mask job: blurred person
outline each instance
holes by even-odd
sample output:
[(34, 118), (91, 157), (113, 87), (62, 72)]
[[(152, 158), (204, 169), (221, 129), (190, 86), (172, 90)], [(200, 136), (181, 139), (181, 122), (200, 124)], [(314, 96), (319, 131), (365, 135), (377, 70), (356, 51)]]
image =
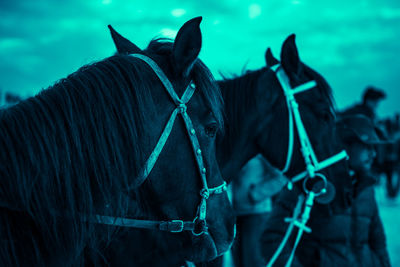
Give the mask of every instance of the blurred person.
[(384, 174), (381, 178), (386, 178), (386, 182), (384, 185), (386, 186), (388, 202), (389, 205), (396, 203), (396, 198), (400, 189), (400, 179), (399, 181), (400, 173), (400, 119), (399, 114), (395, 114), (395, 116), (387, 118), (378, 122), (381, 129), (383, 129), (388, 137), (389, 142), (387, 144), (383, 145), (377, 147), (377, 158), (374, 163), (373, 167), (375, 172), (379, 174)]
[(386, 93), (382, 90), (372, 86), (368, 86), (364, 91), (362, 98), (362, 102), (351, 107), (343, 111), (342, 114), (344, 116), (357, 114), (361, 114), (366, 116), (372, 120), (374, 123), (376, 119), (376, 112), (379, 105), (382, 100), (386, 98)]
[[(345, 116), (360, 114), (364, 115), (369, 118), (370, 118), (376, 127), (377, 135), (382, 139), (388, 139), (389, 134), (386, 127), (378, 121), (376, 113), (377, 113), (377, 109), (381, 101), (386, 98), (386, 93), (382, 90), (372, 86), (369, 86), (364, 90), (362, 98), (362, 102), (351, 107), (343, 111), (340, 115)], [(391, 145), (381, 145), (376, 147), (377, 155), (373, 167), (377, 173), (385, 173), (390, 172), (391, 166), (386, 164), (387, 152), (387, 148)]]
[(241, 170), (237, 178), (232, 181), (232, 198), (233, 206), (237, 216), (237, 234), (234, 246), (232, 250), (234, 263), (236, 267), (254, 267), (263, 266), (261, 255), (259, 250), (260, 246), (259, 240), (263, 231), (263, 227), (271, 210), (271, 197), (280, 191), (287, 182), (287, 178), (278, 170), (270, 165), (270, 164), (265, 158), (258, 154), (247, 163)]
[[(292, 266), (319, 266), (324, 267), (337, 266), (390, 267), (390, 262), (386, 244), (386, 238), (374, 193), (375, 177), (371, 177), (371, 165), (376, 154), (374, 146), (383, 142), (378, 136), (371, 120), (363, 115), (345, 116), (336, 123), (337, 132), (349, 156), (348, 166), (349, 176), (352, 180), (352, 189), (347, 196), (350, 201), (348, 206), (343, 208), (331, 206), (312, 211), (307, 225), (312, 229), (311, 233), (304, 234), (296, 251)], [(268, 262), (282, 238), (281, 233), (285, 232), (288, 225), (283, 222), (285, 217), (290, 217), (294, 206), (297, 200), (294, 193), (283, 189), (266, 225), (266, 229), (261, 238), (262, 252), (265, 262)], [(291, 240), (278, 258), (274, 266), (284, 266), (290, 254), (293, 240)], [(291, 234), (293, 239), (295, 234)]]

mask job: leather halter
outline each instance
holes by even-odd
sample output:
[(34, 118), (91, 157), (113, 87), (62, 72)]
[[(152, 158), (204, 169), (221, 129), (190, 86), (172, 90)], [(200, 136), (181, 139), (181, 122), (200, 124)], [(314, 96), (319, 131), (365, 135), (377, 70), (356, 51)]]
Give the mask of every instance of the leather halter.
[(140, 228), (149, 229), (155, 229), (165, 231), (174, 232), (191, 231), (193, 235), (197, 236), (207, 232), (206, 213), (206, 202), (209, 197), (214, 194), (220, 194), (226, 191), (226, 182), (215, 188), (208, 188), (206, 176), (207, 171), (205, 167), (201, 149), (196, 133), (191, 120), (186, 111), (187, 109), (186, 105), (194, 94), (195, 90), (195, 85), (192, 80), (180, 99), (174, 90), (173, 86), (159, 66), (150, 57), (140, 54), (131, 54), (130, 56), (141, 60), (150, 66), (164, 86), (167, 92), (176, 106), (169, 119), (154, 149), (147, 160), (139, 175), (137, 184), (141, 184), (147, 178), (154, 166), (172, 130), (175, 120), (178, 114), (182, 116), (192, 147), (198, 168), (199, 173), (202, 181), (203, 187), (200, 191), (201, 200), (198, 206), (195, 218), (191, 221), (174, 220), (168, 221), (162, 221), (142, 220), (136, 219), (96, 215), (96, 223), (105, 224), (115, 226)]

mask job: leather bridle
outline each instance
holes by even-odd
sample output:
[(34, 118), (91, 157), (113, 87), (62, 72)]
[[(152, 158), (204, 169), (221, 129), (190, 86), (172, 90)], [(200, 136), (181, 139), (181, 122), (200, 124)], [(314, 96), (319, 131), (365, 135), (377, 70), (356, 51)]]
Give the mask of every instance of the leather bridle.
[[(304, 232), (311, 232), (311, 228), (305, 225), (309, 218), (314, 203), (314, 199), (320, 195), (327, 193), (328, 182), (326, 178), (320, 171), (340, 161), (349, 158), (345, 150), (344, 150), (320, 162), (319, 162), (313, 149), (300, 115), (299, 106), (295, 98), (295, 95), (315, 87), (318, 84), (313, 80), (292, 88), (288, 76), (281, 65), (279, 64), (270, 67), (275, 73), (285, 95), (288, 109), (289, 119), (289, 133), (288, 150), (285, 165), (281, 172), (287, 172), (290, 166), (293, 153), (294, 126), (296, 127), (300, 143), (302, 155), (307, 169), (294, 177), (288, 183), (288, 188), (290, 191), (293, 187), (293, 183), (304, 179), (303, 184), (303, 188), (305, 195), (300, 194), (296, 205), (293, 212), (293, 216), (283, 220), (290, 224), (281, 242), (273, 255), (267, 264), (267, 267), (271, 267), (278, 258), (289, 239), (294, 227), (298, 228), (297, 235), (285, 267), (289, 267), (293, 261), (296, 249)], [(316, 189), (307, 189), (307, 181), (311, 179), (321, 179), (322, 185)]]
[(292, 183), (299, 181), (307, 176), (312, 178), (315, 177), (317, 172), (330, 166), (348, 157), (346, 151), (344, 150), (320, 162), (318, 160), (311, 143), (304, 125), (302, 121), (298, 103), (295, 98), (296, 93), (297, 94), (316, 87), (317, 83), (313, 80), (300, 85), (294, 88), (292, 88), (288, 77), (281, 65), (279, 64), (270, 67), (275, 73), (285, 95), (288, 109), (289, 119), (289, 135), (288, 150), (285, 165), (281, 171), (284, 173), (288, 171), (291, 163), (293, 152), (294, 132), (294, 128), (296, 128), (300, 143), (302, 155), (307, 169), (291, 179)]
[(149, 175), (153, 168), (172, 130), (176, 117), (180, 114), (185, 124), (187, 134), (190, 140), (203, 186), (200, 192), (201, 199), (195, 216), (193, 221), (184, 221), (179, 219), (167, 221), (161, 221), (143, 220), (127, 218), (106, 216), (102, 215), (96, 215), (95, 223), (105, 224), (115, 226), (151, 229), (173, 232), (191, 231), (193, 235), (198, 236), (207, 232), (206, 214), (207, 208), (206, 203), (208, 198), (214, 194), (220, 194), (226, 191), (226, 182), (214, 188), (208, 188), (206, 176), (207, 172), (205, 167), (201, 149), (192, 121), (187, 113), (187, 104), (193, 95), (196, 87), (192, 80), (187, 87), (181, 98), (179, 98), (175, 91), (173, 86), (157, 63), (147, 56), (140, 54), (131, 54), (130, 56), (141, 60), (150, 66), (164, 86), (164, 87), (176, 106), (171, 115), (155, 147), (146, 162), (138, 178), (134, 183), (140, 185)]

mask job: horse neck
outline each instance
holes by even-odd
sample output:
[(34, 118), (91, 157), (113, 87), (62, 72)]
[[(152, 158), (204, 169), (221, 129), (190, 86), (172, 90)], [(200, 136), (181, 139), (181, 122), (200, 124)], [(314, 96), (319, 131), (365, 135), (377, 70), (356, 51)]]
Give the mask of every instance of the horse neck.
[(217, 154), (217, 158), (223, 177), (229, 181), (235, 177), (241, 168), (253, 157), (257, 154), (255, 143), (255, 136), (257, 124), (255, 104), (256, 100), (256, 94), (255, 92), (256, 84), (255, 80), (247, 84), (240, 81), (241, 77), (235, 79), (218, 82), (219, 84), (224, 101), (225, 115), (225, 135), (218, 141)]
[(117, 233), (113, 241), (115, 243), (108, 247), (106, 257), (109, 264), (115, 266), (124, 266), (128, 261), (131, 266), (180, 266), (184, 264), (182, 261), (183, 255), (185, 248), (180, 242), (178, 237), (171, 237), (170, 233), (153, 231), (130, 228), (125, 228)]

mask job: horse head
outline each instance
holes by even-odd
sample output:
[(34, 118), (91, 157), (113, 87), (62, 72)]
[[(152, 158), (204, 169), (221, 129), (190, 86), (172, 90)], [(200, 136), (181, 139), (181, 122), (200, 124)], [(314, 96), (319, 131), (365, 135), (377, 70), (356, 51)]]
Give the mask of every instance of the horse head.
[[(162, 86), (158, 79), (170, 81), (171, 86), (175, 89), (176, 94), (171, 101), (171, 94), (152, 92), (156, 105), (155, 117), (165, 122), (176, 107), (173, 103), (180, 105), (185, 110), (183, 117), (187, 116), (191, 118), (192, 123), (188, 124), (186, 119), (181, 123), (176, 125), (163, 149), (158, 162), (154, 166), (148, 178), (136, 184), (146, 189), (153, 195), (131, 194), (130, 198), (136, 202), (150, 203), (145, 198), (155, 200), (147, 210), (149, 217), (162, 219), (197, 220), (203, 215), (207, 224), (205, 233), (200, 235), (175, 234), (169, 242), (163, 241), (160, 246), (164, 246), (166, 256), (171, 257), (172, 253), (176, 253), (187, 260), (200, 261), (213, 258), (223, 253), (230, 247), (234, 233), (234, 223), (233, 214), (225, 192), (214, 194), (213, 188), (224, 189), (224, 185), (215, 156), (215, 141), (217, 132), (223, 128), (222, 105), (222, 99), (218, 88), (209, 70), (198, 57), (201, 47), (201, 32), (199, 26), (201, 18), (195, 18), (185, 23), (178, 32), (174, 42), (162, 40), (153, 40), (146, 49), (142, 50), (118, 33), (110, 26), (111, 33), (119, 55), (126, 55), (137, 61), (136, 57), (146, 56), (156, 63), (165, 74), (165, 78), (152, 74), (155, 80)], [(182, 96), (181, 100), (190, 99), (184, 106), (176, 101), (177, 96)], [(191, 99), (188, 90), (188, 86), (197, 89)], [(161, 134), (163, 125), (160, 129), (153, 129), (157, 139)], [(158, 241), (165, 238), (159, 233), (155, 233)], [(204, 190), (208, 191), (206, 198), (202, 195)], [(201, 211), (206, 206), (206, 215)], [(193, 136), (197, 136), (198, 142), (193, 140)], [(194, 155), (190, 148), (194, 149)]]
[[(295, 35), (290, 35), (284, 42), (281, 49), (280, 62), (272, 55), (272, 51), (268, 48), (265, 54), (266, 67), (255, 71), (249, 71), (239, 77), (224, 80), (219, 82), (225, 103), (226, 115), (226, 134), (221, 140), (221, 149), (218, 157), (224, 176), (234, 178), (240, 167), (259, 152), (275, 167), (285, 172), (286, 176), (291, 178), (305, 170), (315, 173), (306, 161), (313, 163), (323, 161), (334, 155), (338, 155), (339, 161), (345, 157), (344, 153), (338, 154), (342, 148), (338, 141), (335, 131), (335, 121), (336, 115), (332, 89), (322, 76), (301, 61), (295, 41)], [(330, 174), (328, 177), (336, 187), (343, 187), (342, 181)], [(306, 143), (308, 156), (304, 157), (304, 144), (303, 139), (307, 139)], [(298, 109), (294, 115), (293, 108)]]

